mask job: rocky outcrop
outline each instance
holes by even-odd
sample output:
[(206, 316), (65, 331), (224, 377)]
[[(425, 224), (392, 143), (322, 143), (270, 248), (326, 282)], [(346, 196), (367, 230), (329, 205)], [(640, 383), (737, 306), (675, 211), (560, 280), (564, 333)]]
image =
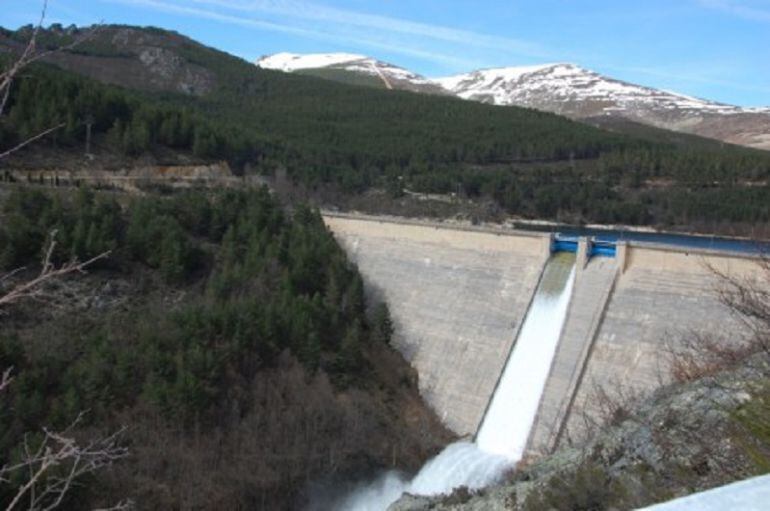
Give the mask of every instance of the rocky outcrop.
[[(121, 26), (102, 26), (95, 30), (87, 40), (73, 49), (47, 54), (42, 60), (67, 70), (85, 75), (102, 82), (140, 90), (175, 92), (201, 97), (211, 92), (217, 87), (219, 78), (215, 72), (202, 64), (199, 54), (204, 54), (209, 50), (179, 34), (156, 29)], [(21, 51), (22, 43), (0, 33), (0, 47)], [(63, 30), (52, 27), (44, 33), (51, 38), (63, 37), (66, 42), (71, 34), (64, 34)], [(82, 31), (91, 29), (77, 29), (75, 35), (82, 36)]]
[(195, 186), (207, 186), (213, 184), (223, 186), (244, 184), (245, 178), (235, 177), (226, 161), (212, 164), (169, 166), (151, 166), (128, 168), (113, 170), (84, 170), (78, 171), (59, 169), (41, 169), (29, 170), (13, 169), (5, 170), (0, 173), (0, 180), (43, 184), (57, 186), (69, 186), (84, 183), (93, 186), (112, 188), (132, 192), (140, 191), (144, 188), (161, 185), (176, 188), (187, 188)]
[[(763, 410), (767, 409), (770, 375), (770, 356), (763, 354), (754, 357), (740, 367), (690, 384), (665, 387), (630, 411), (617, 407), (615, 421), (585, 446), (565, 448), (533, 464), (521, 466), (506, 483), (472, 494), (462, 489), (449, 496), (438, 498), (404, 497), (390, 507), (390, 511), (455, 510), (495, 511), (500, 510), (636, 508), (714, 487), (751, 476), (759, 471), (751, 444), (755, 439), (742, 421), (747, 409), (761, 401)], [(585, 502), (594, 507), (578, 507)]]

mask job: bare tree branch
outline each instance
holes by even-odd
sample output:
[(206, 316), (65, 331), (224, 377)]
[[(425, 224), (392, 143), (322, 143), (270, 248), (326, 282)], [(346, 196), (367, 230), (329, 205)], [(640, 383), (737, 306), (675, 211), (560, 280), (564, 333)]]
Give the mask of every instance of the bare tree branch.
[[(51, 260), (56, 244), (55, 237), (56, 231), (51, 232), (51, 239), (44, 258), (40, 274), (35, 279), (20, 283), (0, 296), (0, 308), (19, 301), (19, 300), (31, 298), (38, 298), (42, 294), (41, 287), (44, 283), (67, 275), (73, 273), (86, 273), (86, 268), (98, 261), (106, 258), (110, 255), (110, 251), (105, 252), (94, 257), (84, 262), (74, 260), (57, 268)], [(18, 273), (21, 269), (17, 269), (12, 272), (12, 274)], [(8, 277), (0, 278), (0, 282)]]
[(4, 113), (13, 80), (20, 70), (32, 62), (36, 59), (34, 55), (36, 47), (37, 37), (42, 27), (47, 12), (48, 0), (44, 0), (41, 15), (39, 21), (35, 27), (31, 37), (22, 53), (15, 62), (12, 63), (8, 69), (0, 73), (0, 91), (3, 95), (2, 103), (0, 103), (0, 116)]
[[(48, 0), (44, 0), (40, 18), (34, 29), (30, 39), (19, 56), (4, 70), (0, 74), (0, 118), (4, 115), (9, 100), (13, 82), (21, 70), (33, 63), (57, 52), (70, 50), (91, 38), (98, 31), (98, 26), (89, 30), (69, 44), (53, 49), (41, 52), (37, 52), (37, 40), (45, 19), (48, 7)], [(64, 127), (67, 123), (60, 123), (41, 132), (23, 141), (12, 148), (0, 153), (0, 161), (15, 152), (40, 139)]]
[(3, 159), (9, 156), (13, 153), (42, 138), (64, 127), (67, 123), (61, 123), (44, 131), (43, 131), (32, 137), (25, 140), (14, 147), (5, 151), (5, 152), (0, 153), (0, 159)]
[(13, 367), (9, 367), (4, 370), (1, 377), (0, 382), (0, 392), (4, 391), (11, 383), (13, 379), (12, 375)]
[[(36, 449), (31, 447), (29, 436), (25, 435), (22, 445), (22, 459), (16, 463), (0, 467), (0, 483), (9, 483), (15, 474), (26, 473), (24, 481), (16, 490), (6, 507), (6, 511), (22, 508), (46, 511), (56, 509), (79, 478), (107, 466), (128, 455), (127, 448), (120, 446), (118, 440), (124, 432), (124, 428), (108, 436), (95, 439), (84, 445), (78, 443), (72, 433), (83, 417), (82, 413), (63, 431), (52, 431), (43, 427), (43, 437)], [(35, 278), (17, 284), (8, 291), (3, 291), (9, 280), (18, 276), (25, 268), (20, 268), (0, 276), (0, 314), (4, 307), (24, 299), (36, 299), (44, 294), (42, 288), (45, 283), (72, 273), (85, 273), (86, 268), (98, 261), (109, 256), (110, 252), (105, 252), (84, 262), (75, 260), (58, 267), (51, 261), (57, 244), (54, 230), (44, 256), (40, 272)], [(0, 118), (5, 113), (14, 80), (22, 69), (30, 64), (55, 52), (70, 49), (92, 35), (90, 31), (69, 45), (45, 52), (37, 52), (37, 39), (46, 16), (49, 1), (43, 0), (41, 16), (21, 54), (0, 74)], [(0, 153), (0, 160), (61, 128), (66, 124), (62, 123), (45, 130)], [(0, 377), (0, 392), (5, 391), (13, 381), (12, 367), (4, 369)], [(106, 511), (126, 511), (133, 508), (133, 501), (124, 501)]]
[[(58, 507), (76, 480), (86, 474), (94, 472), (127, 456), (128, 452), (127, 448), (120, 446), (118, 441), (124, 432), (124, 428), (106, 437), (94, 440), (82, 446), (71, 436), (71, 432), (83, 418), (82, 412), (65, 431), (55, 432), (43, 428), (44, 437), (37, 449), (33, 451), (29, 446), (27, 437), (24, 442), (24, 456), (21, 462), (0, 468), (0, 481), (7, 482), (10, 475), (16, 471), (25, 470), (30, 474), (25, 483), (19, 488), (11, 501), (6, 507), (6, 511), (12, 511), (24, 500), (29, 499), (28, 509), (48, 511)], [(124, 502), (113, 509), (128, 509), (129, 502)]]
[(135, 504), (133, 500), (130, 499), (120, 502), (114, 506), (109, 508), (102, 508), (96, 509), (93, 511), (129, 511), (135, 509)]

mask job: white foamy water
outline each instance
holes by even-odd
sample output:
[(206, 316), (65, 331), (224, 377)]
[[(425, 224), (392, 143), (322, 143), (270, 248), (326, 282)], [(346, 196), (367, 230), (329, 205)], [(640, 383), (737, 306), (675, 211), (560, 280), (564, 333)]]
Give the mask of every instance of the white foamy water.
[(416, 476), (410, 481), (404, 479), (394, 472), (387, 472), (373, 482), (354, 491), (335, 508), (347, 511), (383, 511), (405, 493), (428, 496), (442, 494), (462, 486), (472, 489), (483, 488), (498, 481), (511, 462), (504, 457), (481, 451), (474, 442), (456, 442), (446, 447), (439, 455), (427, 462)]
[(551, 366), (566, 316), (574, 282), (575, 271), (574, 263), (569, 269), (562, 266), (550, 265), (548, 269), (561, 273), (569, 272), (565, 281), (561, 279), (562, 275), (545, 275), (526, 317), (516, 344), (497, 387), (476, 438), (477, 445), (483, 451), (501, 455), (515, 462), (522, 458)]
[(469, 489), (479, 489), (499, 481), (505, 471), (521, 459), (539, 403), (566, 316), (575, 276), (574, 255), (558, 254), (549, 261), (516, 342), (486, 413), (475, 443), (457, 442), (446, 447), (439, 455), (427, 462), (410, 482), (394, 472), (387, 472), (373, 482), (354, 491), (334, 508), (345, 511), (384, 511), (405, 493), (428, 496), (444, 494), (463, 486)]

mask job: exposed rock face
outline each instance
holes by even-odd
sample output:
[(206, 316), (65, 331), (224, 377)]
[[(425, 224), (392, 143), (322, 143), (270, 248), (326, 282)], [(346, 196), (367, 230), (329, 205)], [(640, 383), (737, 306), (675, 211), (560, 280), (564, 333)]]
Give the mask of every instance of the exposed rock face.
[[(72, 51), (55, 52), (42, 59), (64, 69), (85, 75), (103, 82), (141, 90), (176, 92), (199, 96), (209, 93), (217, 86), (217, 77), (214, 72), (195, 62), (190, 55), (196, 51), (207, 51), (204, 47), (176, 33), (157, 30), (114, 26), (108, 26), (99, 29), (86, 41)], [(20, 49), (22, 44), (0, 34), (0, 47)]]
[(180, 188), (209, 184), (215, 181), (218, 186), (225, 186), (229, 184), (242, 185), (246, 179), (235, 177), (226, 161), (207, 165), (163, 166), (151, 166), (121, 169), (112, 171), (104, 170), (91, 170), (77, 171), (58, 169), (7, 170), (0, 174), (0, 179), (10, 179), (15, 181), (57, 185), (73, 185), (81, 182), (96, 186), (109, 187), (131, 192), (139, 191), (143, 185), (162, 185)]
[(111, 40), (114, 46), (120, 50), (137, 56), (138, 60), (143, 66), (146, 73), (150, 75), (150, 80), (153, 85), (161, 90), (170, 87), (176, 91), (192, 95), (202, 95), (211, 91), (216, 83), (216, 78), (211, 72), (196, 64), (189, 62), (167, 46), (168, 38), (161, 39), (133, 29), (126, 28), (117, 31)]
[(745, 438), (736, 433), (736, 416), (740, 416), (742, 407), (759, 396), (766, 396), (770, 374), (770, 360), (766, 353), (753, 358), (739, 368), (689, 384), (666, 387), (641, 404), (623, 420), (611, 425), (582, 448), (566, 448), (529, 466), (521, 467), (507, 483), (472, 494), (461, 490), (442, 498), (404, 497), (390, 507), (390, 511), (455, 510), (489, 511), (494, 510), (527, 510), (556, 508), (559, 497), (577, 502), (582, 499), (616, 508), (632, 508), (643, 506), (714, 487), (751, 476), (757, 470), (745, 447)]

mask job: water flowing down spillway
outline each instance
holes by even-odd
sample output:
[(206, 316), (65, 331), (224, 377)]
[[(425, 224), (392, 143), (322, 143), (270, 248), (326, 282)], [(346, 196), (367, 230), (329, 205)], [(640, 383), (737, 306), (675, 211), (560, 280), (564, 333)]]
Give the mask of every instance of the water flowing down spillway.
[(355, 490), (334, 508), (348, 511), (384, 511), (404, 493), (427, 496), (444, 494), (462, 486), (472, 489), (482, 488), (498, 481), (505, 471), (519, 461), (523, 455), (566, 317), (575, 277), (575, 254), (558, 253), (549, 260), (516, 341), (489, 405), (474, 443), (463, 441), (449, 445), (438, 456), (427, 462), (416, 476), (410, 481), (393, 472), (384, 474), (374, 482)]
[(515, 462), (520, 460), (524, 453), (530, 432), (549, 373), (552, 360), (556, 350), (569, 305), (575, 275), (574, 254), (560, 253), (552, 258), (545, 270), (539, 287), (523, 324), (516, 343), (486, 413), (476, 439), (476, 443), (482, 451), (501, 455)]

